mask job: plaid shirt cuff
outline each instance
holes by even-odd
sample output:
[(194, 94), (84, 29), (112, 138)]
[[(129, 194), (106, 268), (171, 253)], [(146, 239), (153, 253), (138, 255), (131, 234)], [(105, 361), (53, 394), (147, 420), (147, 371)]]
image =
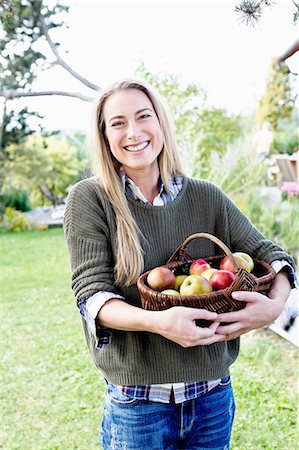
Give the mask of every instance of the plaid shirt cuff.
[(116, 298), (123, 300), (125, 299), (121, 296), (110, 292), (102, 291), (98, 292), (87, 299), (80, 300), (79, 307), (80, 313), (83, 318), (86, 322), (88, 327), (91, 332), (97, 339), (97, 347), (102, 348), (108, 345), (110, 340), (111, 332), (108, 328), (104, 328), (99, 325), (97, 319), (98, 314), (100, 310), (109, 299)]
[(290, 283), (292, 288), (299, 288), (299, 282), (295, 271), (293, 267), (287, 261), (283, 260), (276, 260), (271, 263), (271, 265), (276, 274), (280, 272), (281, 271), (285, 271), (288, 275)]

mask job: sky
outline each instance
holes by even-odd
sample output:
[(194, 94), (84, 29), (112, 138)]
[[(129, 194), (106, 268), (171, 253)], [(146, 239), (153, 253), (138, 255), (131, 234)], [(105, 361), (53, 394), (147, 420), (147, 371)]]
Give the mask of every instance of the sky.
[[(188, 83), (195, 82), (207, 92), (208, 103), (213, 106), (227, 109), (230, 113), (250, 113), (255, 107), (265, 88), (269, 69), (272, 59), (284, 53), (298, 37), (299, 28), (294, 26), (292, 22), (293, 0), (276, 0), (275, 4), (265, 11), (258, 25), (254, 27), (242, 24), (233, 9), (238, 0), (141, 0), (135, 1), (117, 0), (65, 0), (63, 4), (69, 4), (70, 10), (65, 19), (69, 27), (55, 32), (52, 36), (60, 42), (61, 56), (78, 72), (91, 81), (102, 87), (123, 76), (132, 76), (141, 60), (152, 74), (170, 73), (180, 76), (183, 82)], [(90, 105), (75, 99), (58, 97), (26, 99), (27, 104), (46, 115), (44, 122), (48, 129), (60, 128), (85, 130), (89, 127), (90, 117)], [(35, 85), (35, 89), (64, 89), (72, 91), (80, 91), (89, 95), (95, 95), (60, 68), (52, 68), (48, 73), (44, 72)], [(297, 51), (296, 56), (288, 60), (291, 70), (299, 72), (299, 56)]]

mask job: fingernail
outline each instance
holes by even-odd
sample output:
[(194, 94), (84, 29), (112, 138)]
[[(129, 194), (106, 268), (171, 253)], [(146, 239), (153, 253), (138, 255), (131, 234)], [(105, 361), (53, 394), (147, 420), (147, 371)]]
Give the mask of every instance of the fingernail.
[(233, 291), (232, 296), (234, 299), (238, 299), (239, 297), (239, 293), (238, 292), (234, 292)]

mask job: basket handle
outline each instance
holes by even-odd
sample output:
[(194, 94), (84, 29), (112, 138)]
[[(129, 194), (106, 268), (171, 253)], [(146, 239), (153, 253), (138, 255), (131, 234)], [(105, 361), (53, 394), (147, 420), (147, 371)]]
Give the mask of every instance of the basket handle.
[(177, 259), (177, 255), (180, 254), (184, 254), (186, 253), (186, 249), (188, 245), (193, 239), (200, 238), (205, 238), (210, 240), (216, 244), (223, 250), (226, 255), (230, 257), (233, 263), (236, 270), (240, 268), (237, 262), (230, 249), (219, 239), (215, 236), (211, 234), (202, 232), (203, 233), (197, 233), (193, 234), (186, 238), (184, 242), (179, 246), (171, 256), (167, 262), (168, 263), (172, 262)]

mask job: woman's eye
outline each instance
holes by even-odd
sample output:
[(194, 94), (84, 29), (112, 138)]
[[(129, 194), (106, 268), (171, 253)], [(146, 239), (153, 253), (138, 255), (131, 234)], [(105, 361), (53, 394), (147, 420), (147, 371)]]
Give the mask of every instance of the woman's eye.
[(122, 121), (117, 121), (112, 123), (112, 127), (117, 127), (122, 125), (125, 123)]
[(138, 118), (142, 119), (146, 119), (150, 117), (150, 114), (143, 114)]

